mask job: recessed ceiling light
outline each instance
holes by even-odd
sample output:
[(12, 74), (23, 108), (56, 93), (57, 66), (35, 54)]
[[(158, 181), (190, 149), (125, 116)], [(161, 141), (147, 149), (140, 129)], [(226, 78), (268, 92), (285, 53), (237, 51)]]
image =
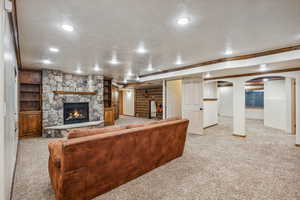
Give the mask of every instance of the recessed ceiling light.
[(47, 64), (51, 64), (51, 61), (47, 59), (46, 59), (42, 61), (44, 62), (42, 63)]
[(96, 64), (94, 68), (95, 69), (93, 70), (97, 72), (101, 70), (98, 64)]
[(112, 65), (116, 65), (120, 63), (117, 59), (111, 59), (113, 60), (109, 61)]
[(177, 56), (177, 59), (175, 63), (176, 65), (180, 65), (183, 64), (181, 57), (182, 56)]
[(118, 60), (115, 52), (113, 52), (112, 59), (108, 62), (111, 63), (109, 64), (116, 65), (120, 63)]
[(143, 45), (140, 45), (136, 51), (137, 53), (142, 54), (148, 53), (147, 52), (147, 51)]
[(181, 17), (177, 19), (177, 24), (183, 26), (189, 24), (191, 22), (190, 18), (186, 17)]
[(80, 68), (79, 68), (75, 71), (77, 74), (81, 74), (82, 72)]
[(209, 72), (207, 72), (205, 76), (205, 78), (210, 78), (211, 76)]
[(151, 62), (148, 66), (147, 71), (153, 71), (153, 68)]
[(62, 27), (62, 29), (66, 31), (71, 32), (74, 30), (74, 27), (70, 25), (66, 24), (63, 24)]
[(59, 52), (59, 49), (57, 48), (51, 47), (48, 49), (52, 52), (56, 52), (54, 53)]
[(225, 51), (225, 55), (232, 55), (233, 53), (234, 52), (230, 49), (228, 49)]
[(267, 82), (268, 80), (268, 78), (264, 78), (263, 81), (263, 82)]
[(267, 65), (265, 64), (261, 64), (260, 67), (260, 71), (266, 71), (267, 69)]
[(133, 74), (130, 70), (127, 74), (127, 76), (130, 76), (128, 77), (133, 76)]

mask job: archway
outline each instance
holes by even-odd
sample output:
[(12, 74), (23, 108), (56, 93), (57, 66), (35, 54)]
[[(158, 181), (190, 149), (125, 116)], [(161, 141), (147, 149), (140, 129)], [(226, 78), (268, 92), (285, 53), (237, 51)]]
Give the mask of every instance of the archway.
[(295, 128), (296, 120), (295, 107), (296, 101), (295, 88), (294, 79), (292, 78), (280, 75), (271, 75), (265, 76), (253, 77), (245, 81), (245, 125), (247, 133), (252, 134), (257, 133), (263, 129), (267, 132), (269, 131), (265, 128), (273, 128), (273, 131), (277, 131), (286, 134), (295, 134)]

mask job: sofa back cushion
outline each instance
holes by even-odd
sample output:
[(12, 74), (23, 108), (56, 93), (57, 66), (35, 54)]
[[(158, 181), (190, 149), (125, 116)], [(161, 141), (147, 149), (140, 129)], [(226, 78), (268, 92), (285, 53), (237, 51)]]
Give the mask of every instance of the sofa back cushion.
[(136, 124), (131, 124), (126, 126), (116, 127), (98, 128), (88, 129), (90, 128), (84, 128), (74, 129), (69, 132), (67, 138), (70, 139), (76, 138), (89, 136), (111, 132), (118, 131), (126, 129), (136, 128), (148, 126), (156, 124), (164, 123), (166, 122), (179, 120), (182, 118), (176, 117), (171, 117), (173, 118), (164, 119), (164, 120), (148, 122), (144, 123)]
[(152, 121), (154, 122), (149, 122), (137, 124), (131, 124), (126, 126), (127, 129), (136, 128), (143, 127), (156, 124), (160, 123), (160, 121)]
[(111, 132), (118, 131), (126, 129), (126, 127), (124, 126), (122, 127), (115, 127), (99, 128), (87, 129), (89, 128), (74, 129), (69, 132), (67, 138), (70, 139), (89, 136), (100, 134)]

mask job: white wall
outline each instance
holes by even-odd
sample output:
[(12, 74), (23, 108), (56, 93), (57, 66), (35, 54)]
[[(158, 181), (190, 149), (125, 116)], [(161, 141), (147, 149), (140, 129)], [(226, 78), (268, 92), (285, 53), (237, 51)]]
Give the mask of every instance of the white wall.
[(218, 102), (216, 101), (204, 101), (203, 104), (204, 110), (203, 115), (204, 119), (203, 126), (205, 128), (214, 125), (218, 124)]
[(286, 132), (288, 133), (292, 133), (292, 124), (291, 126), (292, 120), (292, 89), (292, 79), (290, 78), (286, 78), (285, 81), (285, 86), (286, 102)]
[[(233, 87), (219, 87), (218, 90), (219, 101), (218, 106), (218, 114), (221, 116), (233, 117)], [(264, 118), (264, 109), (262, 108), (246, 108), (245, 113), (247, 119), (259, 119), (263, 120)]]
[(283, 80), (278, 80), (276, 81), (269, 81), (265, 83), (264, 90), (264, 106), (265, 104), (264, 113), (264, 125), (270, 127), (279, 129), (284, 130), (286, 130), (287, 122), (286, 123), (287, 109), (287, 100), (285, 88), (285, 81)]
[(123, 114), (126, 115), (134, 116), (135, 115), (134, 110), (135, 103), (134, 105), (135, 99), (135, 90), (133, 89), (125, 89), (123, 94)]
[(264, 109), (262, 108), (246, 108), (246, 118), (249, 119), (258, 119), (263, 120), (264, 118)]
[(0, 113), (0, 155), (0, 199), (7, 200), (10, 198), (11, 187), (13, 179), (14, 168), (16, 160), (17, 146), (18, 141), (17, 120), (18, 116), (17, 115), (18, 111), (17, 104), (17, 81), (15, 75), (15, 68), (17, 68), (15, 52), (14, 48), (13, 39), (7, 14), (3, 9), (3, 2), (0, 7), (1, 14), (0, 37), (1, 35), (0, 44)]
[(225, 116), (232, 117), (233, 115), (233, 87), (219, 87), (218, 90), (218, 114), (221, 116)]
[(204, 87), (203, 98), (218, 98), (218, 90), (217, 83), (216, 81), (214, 82), (208, 82), (204, 83)]
[(0, 200), (5, 199), (5, 185), (4, 174), (5, 174), (4, 169), (4, 165), (5, 161), (4, 156), (4, 109), (4, 69), (3, 64), (4, 66), (3, 53), (3, 46), (4, 36), (3, 38), (4, 32), (4, 19), (3, 2), (1, 2), (0, 5)]
[[(204, 120), (203, 124), (204, 128), (214, 125), (218, 123), (218, 100), (216, 101), (203, 101), (204, 112), (203, 113)], [(204, 83), (203, 98), (218, 98), (218, 93), (217, 82), (211, 82), (207, 83)]]
[(181, 103), (182, 97), (182, 81), (180, 80), (174, 80), (170, 81), (167, 81), (166, 84), (166, 99), (165, 97), (166, 103), (166, 116), (167, 118), (174, 117), (181, 117), (182, 115), (182, 101)]

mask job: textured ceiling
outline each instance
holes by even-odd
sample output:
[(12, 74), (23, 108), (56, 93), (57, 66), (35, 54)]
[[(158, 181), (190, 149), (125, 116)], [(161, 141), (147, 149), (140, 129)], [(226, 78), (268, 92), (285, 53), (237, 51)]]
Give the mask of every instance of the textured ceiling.
[[(133, 73), (132, 80), (137, 75), (150, 73), (146, 70), (150, 61), (156, 71), (179, 67), (175, 64), (177, 55), (181, 56), (184, 65), (225, 57), (225, 53), (229, 48), (233, 52), (232, 56), (245, 54), (295, 45), (300, 43), (300, 0), (294, 0), (196, 0), (177, 1), (173, 0), (151, 0), (147, 1), (135, 0), (124, 0), (120, 1), (108, 0), (91, 0), (87, 1), (77, 0), (17, 0), (18, 17), (20, 37), (21, 57), (23, 66), (33, 68), (51, 68), (73, 73), (80, 67), (84, 74), (103, 73), (108, 76), (112, 76), (117, 80), (122, 80), (127, 77), (128, 71)], [(191, 23), (185, 26), (176, 25), (176, 20), (183, 15), (187, 16), (191, 19)], [(71, 24), (74, 28), (74, 32), (66, 32), (61, 29), (61, 24)], [(142, 44), (148, 52), (141, 55), (135, 51)], [(109, 62), (114, 54), (121, 63), (115, 66)], [(59, 49), (58, 53), (49, 52), (49, 47), (55, 47)], [(93, 71), (95, 64), (99, 64), (102, 72)], [(42, 63), (42, 59), (48, 59), (52, 62), (49, 66)]]

